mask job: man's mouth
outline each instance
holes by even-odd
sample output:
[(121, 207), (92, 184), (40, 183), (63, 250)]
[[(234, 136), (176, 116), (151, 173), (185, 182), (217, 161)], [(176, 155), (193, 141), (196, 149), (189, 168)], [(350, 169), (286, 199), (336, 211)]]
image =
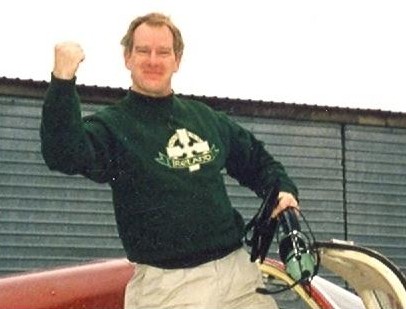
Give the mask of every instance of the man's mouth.
[(160, 71), (144, 71), (144, 74), (147, 75), (152, 75), (156, 76), (160, 75), (158, 76), (162, 75), (162, 72)]
[(162, 73), (161, 72), (151, 71), (147, 71), (149, 72), (144, 72), (144, 76), (149, 79), (156, 80), (161, 78), (162, 77)]

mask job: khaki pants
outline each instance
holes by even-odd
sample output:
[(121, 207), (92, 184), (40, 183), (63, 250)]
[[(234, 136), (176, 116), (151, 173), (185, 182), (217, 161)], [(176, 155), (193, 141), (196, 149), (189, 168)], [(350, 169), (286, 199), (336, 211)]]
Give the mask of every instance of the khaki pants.
[(250, 262), (248, 253), (243, 249), (238, 249), (224, 258), (203, 264), (194, 268), (178, 269), (164, 269), (138, 264), (136, 266), (136, 273), (128, 283), (125, 294), (125, 309), (136, 308), (189, 308), (193, 309), (206, 308), (212, 309), (219, 308), (223, 309), (230, 308), (260, 308), (273, 309), (278, 307), (274, 299), (270, 296), (256, 293), (255, 288), (263, 286), (262, 276), (256, 264)]

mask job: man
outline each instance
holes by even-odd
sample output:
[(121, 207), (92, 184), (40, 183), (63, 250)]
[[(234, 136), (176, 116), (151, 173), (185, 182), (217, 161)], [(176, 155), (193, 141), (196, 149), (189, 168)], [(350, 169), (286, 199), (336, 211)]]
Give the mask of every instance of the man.
[(279, 203), (272, 216), (289, 207), (297, 207), (297, 188), (286, 174), (282, 165), (266, 152), (263, 146), (252, 134), (231, 120), (223, 113), (216, 112), (200, 102), (182, 99), (174, 94), (171, 87), (172, 76), (179, 68), (184, 46), (180, 32), (167, 16), (153, 13), (134, 19), (123, 39), (125, 65), (131, 73), (132, 85), (127, 94), (120, 102), (82, 119), (79, 99), (75, 87), (75, 76), (80, 63), (85, 57), (80, 45), (69, 41), (55, 46), (55, 62), (50, 84), (44, 102), (41, 128), (42, 150), (44, 158), (50, 169), (69, 174), (80, 174), (97, 182), (111, 185), (119, 235), (129, 260), (137, 263), (137, 272), (126, 287), (125, 308), (278, 308), (273, 298), (256, 293), (255, 289), (262, 284), (260, 272), (254, 263), (250, 263), (248, 253), (241, 248), (245, 224), (240, 214), (231, 206), (220, 170), (225, 168), (227, 173), (262, 197), (278, 178), (282, 181)]

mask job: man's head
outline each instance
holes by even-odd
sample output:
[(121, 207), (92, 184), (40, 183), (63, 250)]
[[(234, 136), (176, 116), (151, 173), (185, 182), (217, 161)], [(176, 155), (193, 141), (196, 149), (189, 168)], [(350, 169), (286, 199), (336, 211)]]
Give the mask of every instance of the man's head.
[(124, 48), (124, 55), (126, 67), (131, 71), (131, 75), (133, 82), (132, 89), (147, 95), (156, 97), (168, 95), (172, 92), (171, 83), (172, 75), (178, 70), (183, 51), (184, 46), (181, 34), (179, 30), (171, 21), (167, 16), (157, 13), (153, 13), (139, 17), (132, 21), (126, 34), (121, 41)]
[(125, 36), (121, 39), (121, 44), (124, 48), (125, 53), (132, 51), (134, 42), (133, 35), (135, 29), (142, 24), (145, 23), (150, 26), (154, 26), (158, 27), (167, 26), (172, 33), (173, 37), (173, 47), (175, 54), (180, 59), (183, 53), (184, 45), (180, 30), (175, 26), (168, 16), (158, 13), (151, 13), (137, 18), (132, 21)]

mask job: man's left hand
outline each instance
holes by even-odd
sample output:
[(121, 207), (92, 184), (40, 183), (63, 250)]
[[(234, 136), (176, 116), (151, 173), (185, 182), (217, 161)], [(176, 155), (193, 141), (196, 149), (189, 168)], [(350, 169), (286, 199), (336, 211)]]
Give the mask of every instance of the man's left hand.
[(295, 197), (290, 193), (286, 192), (280, 192), (278, 196), (278, 201), (279, 201), (277, 206), (273, 211), (271, 215), (271, 219), (276, 217), (283, 211), (289, 207), (292, 207), (298, 210), (299, 210), (299, 206), (297, 201)]

